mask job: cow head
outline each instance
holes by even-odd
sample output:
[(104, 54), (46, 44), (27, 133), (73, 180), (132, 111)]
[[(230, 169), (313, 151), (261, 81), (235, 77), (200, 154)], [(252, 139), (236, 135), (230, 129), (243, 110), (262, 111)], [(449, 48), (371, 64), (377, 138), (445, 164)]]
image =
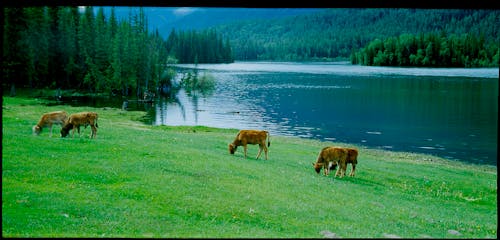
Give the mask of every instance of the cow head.
[(32, 129), (33, 131), (34, 136), (35, 135), (39, 135), (41, 131), (41, 130), (40, 126), (36, 125), (35, 126), (34, 125)]
[(66, 130), (61, 129), (61, 137), (66, 137), (68, 135), (69, 131), (64, 131)]
[(235, 146), (235, 145), (231, 143), (231, 144), (228, 145), (229, 151), (230, 154), (234, 154), (237, 148), (237, 146)]
[(231, 154), (235, 154), (233, 153), (237, 151), (235, 150), (239, 147), (231, 143), (229, 145), (229, 153)]
[(60, 132), (61, 133), (61, 137), (65, 137), (69, 134), (69, 130), (72, 128), (72, 124), (71, 124), (68, 122), (66, 122), (66, 123), (62, 128)]
[(322, 163), (312, 163), (313, 166), (316, 172), (319, 174), (321, 169), (322, 169), (323, 165)]

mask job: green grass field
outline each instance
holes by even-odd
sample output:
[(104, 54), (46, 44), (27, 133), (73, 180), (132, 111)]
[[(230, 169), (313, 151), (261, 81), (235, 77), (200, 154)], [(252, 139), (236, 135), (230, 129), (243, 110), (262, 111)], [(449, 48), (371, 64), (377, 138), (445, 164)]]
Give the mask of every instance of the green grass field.
[[(428, 155), (387, 151), (334, 142), (327, 142), (272, 135), (268, 161), (255, 158), (259, 148), (254, 145), (249, 145), (249, 156), (246, 160), (240, 147), (234, 156), (228, 153), (227, 145), (232, 141), (238, 130), (201, 127), (181, 127), (149, 126), (138, 121), (146, 114), (142, 112), (124, 112), (119, 109), (58, 106), (46, 106), (38, 99), (4, 97), (2, 107), (2, 237), (150, 237), (173, 238), (181, 237), (240, 238), (318, 238), (326, 237), (361, 238), (401, 237), (406, 238), (497, 238), (498, 221), (497, 200), (497, 168), (453, 162)], [(55, 110), (65, 110), (69, 113), (89, 110), (99, 113), (97, 139), (89, 139), (90, 128), (83, 129), (81, 137), (59, 138), (59, 126), (54, 127), (54, 135), (50, 139), (46, 128), (39, 137), (32, 135), (31, 127), (36, 124), (42, 113)], [(333, 178), (333, 174), (327, 177), (315, 173), (312, 167), (321, 148), (330, 145), (351, 146), (360, 149), (356, 177)]]

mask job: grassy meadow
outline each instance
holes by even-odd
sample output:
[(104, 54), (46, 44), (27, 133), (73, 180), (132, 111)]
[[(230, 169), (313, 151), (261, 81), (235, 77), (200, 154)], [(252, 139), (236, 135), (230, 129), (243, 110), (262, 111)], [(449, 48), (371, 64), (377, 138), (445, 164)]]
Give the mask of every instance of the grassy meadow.
[[(229, 155), (227, 146), (237, 134), (237, 129), (217, 129), (205, 127), (183, 127), (149, 126), (139, 121), (145, 113), (117, 109), (44, 105), (41, 99), (4, 97), (2, 105), (2, 237), (121, 237), (144, 238), (314, 238), (332, 237), (345, 238), (497, 238), (498, 221), (497, 200), (497, 168), (454, 162), (428, 155), (388, 151), (335, 142), (328, 142), (272, 135), (268, 161), (256, 158), (258, 146), (249, 145), (247, 160), (243, 155), (243, 149), (239, 147), (235, 155)], [(73, 138), (59, 138), (60, 126), (55, 126), (51, 139), (46, 128), (40, 136), (34, 136), (31, 129), (43, 113), (63, 109), (69, 113), (91, 110), (99, 113), (97, 139), (89, 139), (90, 127), (82, 128), (82, 136)], [(357, 177), (334, 178), (316, 174), (312, 167), (321, 148), (330, 145), (350, 146), (359, 148)]]

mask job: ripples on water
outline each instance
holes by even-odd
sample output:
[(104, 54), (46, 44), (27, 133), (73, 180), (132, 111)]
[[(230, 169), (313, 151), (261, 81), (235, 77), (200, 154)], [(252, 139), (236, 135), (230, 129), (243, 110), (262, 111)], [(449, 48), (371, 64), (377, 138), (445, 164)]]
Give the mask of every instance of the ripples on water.
[(352, 65), (348, 62), (320, 63), (300, 63), (266, 62), (238, 62), (229, 64), (179, 64), (175, 66), (186, 68), (194, 68), (221, 71), (230, 71), (237, 75), (239, 71), (244, 74), (249, 74), (265, 72), (283, 72), (300, 73), (323, 74), (349, 75), (362, 76), (387, 75), (427, 76), (467, 77), (498, 78), (499, 76), (498, 68), (491, 68), (487, 69), (483, 68), (427, 68), (405, 67), (375, 67)]

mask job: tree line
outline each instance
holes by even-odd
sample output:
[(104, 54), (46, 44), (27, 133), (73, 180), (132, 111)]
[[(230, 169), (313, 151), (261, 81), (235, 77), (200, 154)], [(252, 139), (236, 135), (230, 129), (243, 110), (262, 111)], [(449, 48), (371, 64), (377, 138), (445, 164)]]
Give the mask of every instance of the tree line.
[[(218, 26), (217, 31), (229, 38), (234, 51), (235, 60), (243, 60), (320, 61), (328, 61), (341, 59), (348, 60), (354, 51), (364, 48), (376, 39), (387, 39), (409, 34), (417, 37), (423, 34), (432, 34), (440, 36), (444, 32), (448, 44), (459, 42), (463, 45), (479, 47), (479, 43), (484, 45), (485, 51), (490, 55), (491, 46), (500, 44), (500, 30), (498, 26), (500, 15), (500, 11), (484, 9), (340, 9), (326, 9), (317, 13), (296, 16), (280, 19), (260, 21), (246, 21)], [(469, 56), (469, 60), (462, 60), (470, 63), (477, 60), (471, 57), (480, 56), (479, 51), (477, 55)], [(455, 45), (449, 45), (450, 52), (459, 52), (461, 49), (455, 49)]]
[(110, 17), (106, 17), (102, 8), (96, 10), (92, 7), (27, 7), (25, 8), (4, 8), (3, 60), (3, 85), (36, 88), (50, 88), (73, 89), (95, 93), (107, 92), (129, 96), (135, 94), (139, 96), (146, 91), (155, 91), (158, 87), (169, 85), (173, 74), (167, 67), (170, 63), (221, 62), (232, 62), (231, 47), (215, 31), (195, 32), (178, 32), (167, 40), (163, 39), (157, 31), (148, 31), (148, 21), (141, 7), (136, 12), (131, 9), (128, 19), (117, 19), (113, 8), (110, 13)]
[(351, 63), (372, 66), (413, 66), (436, 67), (498, 67), (500, 54), (499, 45), (491, 41), (486, 43), (484, 35), (477, 37), (473, 34), (467, 34), (447, 36), (443, 31), (441, 34), (432, 33), (415, 35), (411, 34), (404, 34), (397, 37), (389, 37), (384, 40), (376, 39), (372, 41), (358, 51), (353, 51), (351, 55)]
[(193, 30), (189, 31), (176, 31), (175, 29), (171, 31), (167, 40), (167, 51), (176, 57), (180, 63), (229, 63), (234, 62), (232, 54), (232, 50), (228, 40), (224, 40), (212, 29), (197, 32)]

